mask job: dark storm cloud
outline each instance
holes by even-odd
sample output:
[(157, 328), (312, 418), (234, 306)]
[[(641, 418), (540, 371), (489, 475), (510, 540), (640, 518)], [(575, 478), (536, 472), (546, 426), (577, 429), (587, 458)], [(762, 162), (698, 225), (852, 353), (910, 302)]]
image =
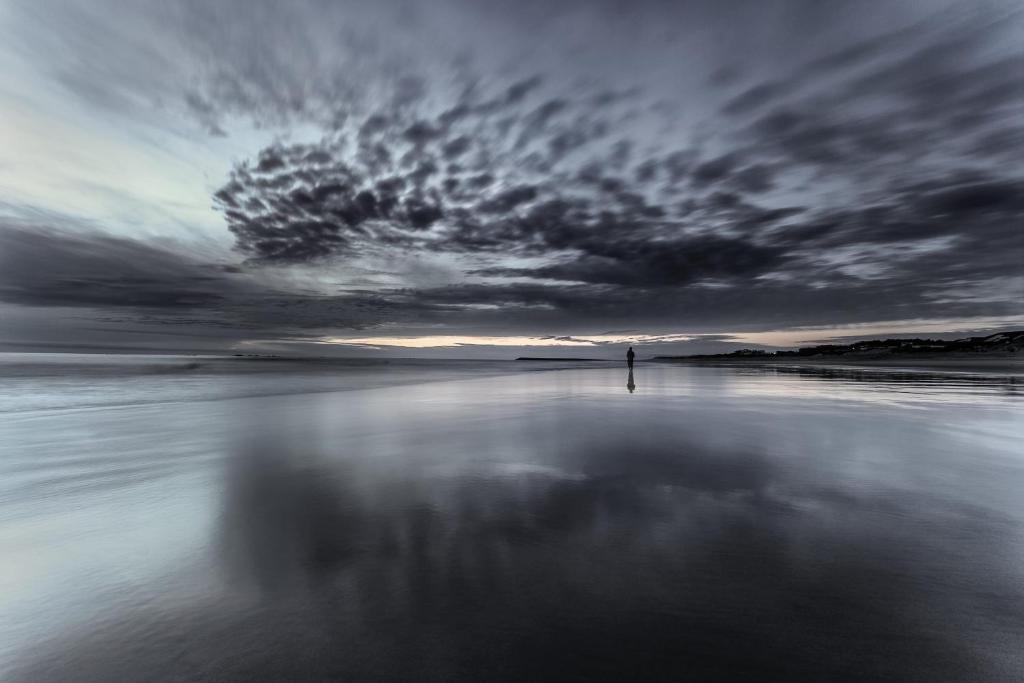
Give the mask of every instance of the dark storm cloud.
[(49, 306), (141, 307), (167, 309), (207, 308), (222, 300), (229, 287), (225, 273), (212, 265), (203, 267), (172, 251), (121, 238), (100, 234), (79, 234), (57, 231), (42, 225), (9, 221), (0, 226), (0, 300), (24, 305)]
[(770, 82), (753, 85), (728, 101), (722, 108), (723, 113), (731, 115), (743, 114), (758, 109), (762, 106), (776, 99), (785, 92), (786, 88), (783, 84)]
[(297, 330), (319, 328), (332, 324), (357, 329), (377, 321), (378, 311), (387, 308), (373, 296), (327, 297), (261, 281), (234, 264), (206, 262), (172, 244), (157, 245), (89, 230), (55, 228), (46, 223), (5, 218), (0, 223), (0, 302), (25, 307), (83, 309), (83, 319), (152, 329), (169, 325), (185, 329), (222, 328), (235, 331), (234, 337), (259, 331), (282, 337), (293, 336)]
[(704, 162), (698, 165), (693, 172), (693, 181), (696, 185), (703, 186), (714, 183), (721, 180), (730, 174), (737, 164), (737, 160), (735, 156), (731, 154), (727, 154)]
[(922, 211), (929, 212), (934, 216), (958, 217), (982, 214), (1017, 216), (1024, 211), (1024, 180), (1012, 182), (1004, 180), (969, 182), (928, 192), (926, 185), (917, 203)]
[(501, 275), (517, 275), (558, 280), (649, 287), (687, 285), (705, 278), (736, 278), (768, 272), (782, 265), (786, 258), (784, 249), (770, 246), (760, 246), (742, 241), (709, 236), (662, 243), (653, 243), (646, 241), (613, 241), (594, 243), (586, 257), (577, 257), (562, 263), (531, 269), (493, 269), (488, 274)]
[(771, 168), (763, 164), (756, 164), (744, 168), (733, 176), (733, 180), (739, 189), (751, 193), (758, 193), (767, 191), (773, 187), (773, 180)]

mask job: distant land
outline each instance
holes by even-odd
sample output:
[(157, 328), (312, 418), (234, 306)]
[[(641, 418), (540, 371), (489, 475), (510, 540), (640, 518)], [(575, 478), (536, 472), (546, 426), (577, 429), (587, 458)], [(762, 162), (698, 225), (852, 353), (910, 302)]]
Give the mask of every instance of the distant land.
[(844, 345), (827, 344), (800, 348), (796, 350), (772, 351), (757, 349), (741, 349), (730, 353), (680, 356), (656, 356), (653, 360), (665, 361), (710, 362), (784, 362), (885, 364), (894, 363), (914, 365), (982, 366), (995, 363), (1012, 367), (1024, 363), (1024, 330), (953, 340), (921, 339), (882, 339), (860, 341)]

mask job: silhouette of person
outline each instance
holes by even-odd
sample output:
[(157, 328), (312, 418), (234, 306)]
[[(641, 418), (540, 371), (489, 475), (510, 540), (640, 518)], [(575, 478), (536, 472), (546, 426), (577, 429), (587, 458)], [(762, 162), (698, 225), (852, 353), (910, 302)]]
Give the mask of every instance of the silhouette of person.
[(633, 366), (635, 354), (631, 346), (630, 346), (626, 354), (627, 365), (631, 370)]
[(626, 387), (631, 394), (634, 393), (636, 386), (634, 381), (634, 377), (632, 367), (629, 370), (627, 382)]

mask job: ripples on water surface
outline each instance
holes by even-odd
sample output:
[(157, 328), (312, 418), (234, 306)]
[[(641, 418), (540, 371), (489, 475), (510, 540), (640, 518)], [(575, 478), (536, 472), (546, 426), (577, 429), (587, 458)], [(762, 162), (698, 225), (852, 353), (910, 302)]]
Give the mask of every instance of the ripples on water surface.
[(709, 680), (1021, 680), (1024, 676), (1024, 405), (1019, 377), (637, 365), (630, 394), (626, 369), (602, 364), (541, 372), (532, 364), (476, 363), (304, 364), (170, 358), (138, 362), (0, 362), (0, 444), (0, 674), (17, 681), (366, 679), (377, 680)]

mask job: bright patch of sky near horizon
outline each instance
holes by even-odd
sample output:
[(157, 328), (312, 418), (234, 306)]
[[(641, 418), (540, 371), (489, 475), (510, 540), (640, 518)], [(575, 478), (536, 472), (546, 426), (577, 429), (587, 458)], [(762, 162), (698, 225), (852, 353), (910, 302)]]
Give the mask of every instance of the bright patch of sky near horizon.
[[(892, 335), (940, 335), (961, 334), (966, 336), (976, 332), (996, 329), (1024, 327), (1024, 316), (1013, 318), (994, 318), (959, 320), (915, 321), (894, 321), (835, 327), (802, 328), (762, 332), (738, 332), (727, 334), (729, 343), (774, 347), (793, 347), (858, 336), (865, 338)], [(362, 347), (435, 348), (456, 348), (461, 346), (526, 347), (597, 347), (609, 345), (660, 345), (678, 342), (700, 341), (700, 334), (623, 334), (584, 335), (577, 337), (502, 337), (441, 335), (362, 337), (325, 337), (315, 341), (321, 344)]]

